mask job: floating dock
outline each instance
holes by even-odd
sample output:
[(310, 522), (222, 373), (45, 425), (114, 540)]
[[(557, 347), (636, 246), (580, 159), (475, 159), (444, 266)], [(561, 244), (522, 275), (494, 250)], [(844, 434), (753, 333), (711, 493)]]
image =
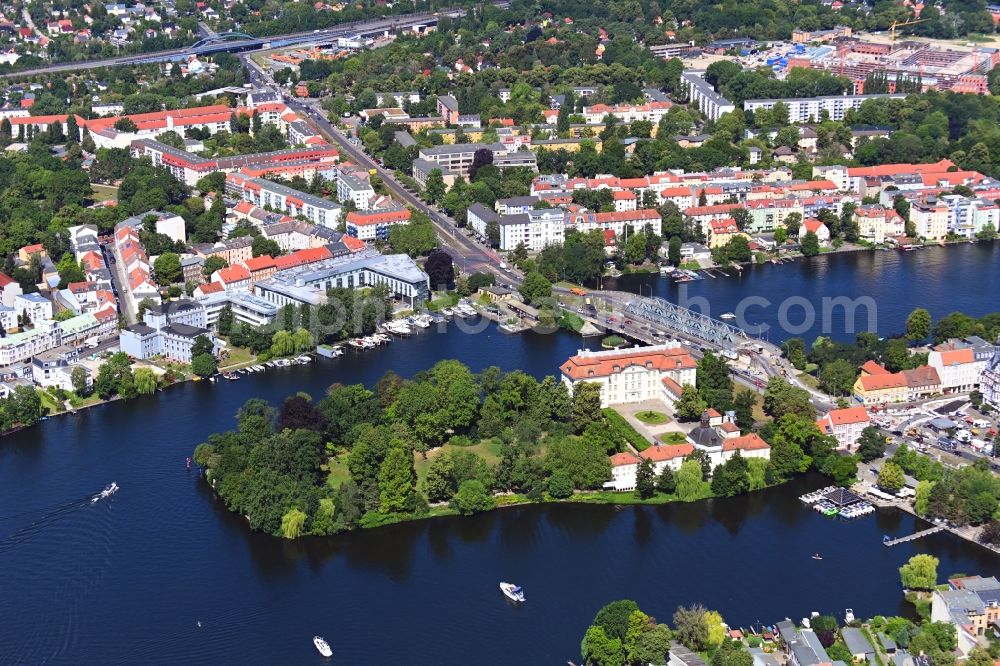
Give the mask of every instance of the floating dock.
[(907, 536), (891, 539), (886, 535), (883, 540), (883, 545), (888, 547), (912, 541), (944, 530), (946, 527), (938, 525), (912, 534)]

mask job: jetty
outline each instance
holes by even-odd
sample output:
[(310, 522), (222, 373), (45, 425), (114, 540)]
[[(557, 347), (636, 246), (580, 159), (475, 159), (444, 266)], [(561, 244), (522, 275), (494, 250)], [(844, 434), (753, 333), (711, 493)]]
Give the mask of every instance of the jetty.
[(883, 545), (887, 546), (894, 546), (903, 543), (909, 542), (944, 530), (946, 527), (938, 525), (903, 537), (895, 538), (889, 538), (887, 534), (883, 539)]

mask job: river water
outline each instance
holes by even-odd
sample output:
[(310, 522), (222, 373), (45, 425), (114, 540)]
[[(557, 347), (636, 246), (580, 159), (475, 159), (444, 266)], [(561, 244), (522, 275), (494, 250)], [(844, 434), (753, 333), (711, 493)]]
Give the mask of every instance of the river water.
[[(666, 621), (677, 604), (699, 602), (717, 609), (734, 625), (776, 621), (815, 610), (840, 614), (849, 606), (860, 616), (904, 612), (896, 568), (917, 551), (941, 557), (940, 575), (962, 572), (997, 573), (1000, 557), (944, 533), (889, 549), (881, 545), (882, 534), (901, 535), (917, 530), (919, 520), (890, 512), (848, 524), (827, 521), (798, 504), (796, 496), (824, 482), (813, 476), (748, 497), (660, 507), (548, 506), (511, 508), (472, 518), (445, 518), (292, 543), (249, 532), (242, 520), (227, 511), (183, 460), (209, 433), (230, 427), (237, 408), (251, 396), (276, 401), (299, 390), (318, 396), (333, 382), (373, 384), (389, 368), (407, 377), (443, 358), (457, 358), (477, 371), (492, 364), (545, 376), (582, 344), (569, 334), (507, 336), (490, 327), (475, 335), (451, 326), (444, 332), (428, 332), (377, 350), (249, 376), (235, 382), (183, 384), (150, 397), (102, 406), (74, 417), (62, 416), (0, 439), (0, 664), (180, 663), (303, 664), (322, 662), (309, 640), (317, 633), (330, 639), (338, 664), (561, 664), (578, 657), (580, 636), (599, 606), (616, 598), (635, 598), (645, 610)], [(518, 609), (507, 604), (496, 586), (501, 579), (523, 584), (529, 601)], [(90, 504), (89, 497), (114, 479), (122, 489), (108, 501)]]
[(740, 316), (739, 325), (749, 332), (778, 342), (795, 335), (810, 342), (821, 334), (849, 342), (861, 330), (873, 330), (884, 336), (902, 333), (907, 315), (916, 307), (925, 307), (935, 319), (957, 310), (976, 317), (1000, 310), (1000, 243), (943, 246), (931, 246), (911, 252), (888, 251), (837, 253), (775, 265), (748, 266), (741, 272), (725, 269), (733, 275), (681, 283), (655, 275), (629, 275), (602, 281), (605, 288), (658, 296), (717, 317), (728, 311)]

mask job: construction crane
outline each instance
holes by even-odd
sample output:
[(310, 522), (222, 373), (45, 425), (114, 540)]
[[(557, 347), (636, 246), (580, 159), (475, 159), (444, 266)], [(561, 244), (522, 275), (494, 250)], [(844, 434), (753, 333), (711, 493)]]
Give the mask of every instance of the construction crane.
[(908, 26), (928, 20), (929, 19), (912, 19), (905, 21), (895, 21), (889, 26), (890, 36), (890, 45), (894, 47), (896, 36), (896, 29), (899, 27), (903, 27)]

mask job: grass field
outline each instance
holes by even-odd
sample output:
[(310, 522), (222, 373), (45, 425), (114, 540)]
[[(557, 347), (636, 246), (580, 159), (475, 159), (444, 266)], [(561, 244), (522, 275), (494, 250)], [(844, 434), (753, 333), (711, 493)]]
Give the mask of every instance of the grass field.
[(671, 431), (672, 432), (667, 432), (660, 435), (660, 439), (667, 444), (681, 444), (686, 442), (687, 438), (685, 434), (681, 432)]
[(117, 198), (118, 194), (118, 188), (119, 187), (95, 184), (92, 187), (95, 201), (99, 202)]
[(650, 410), (644, 410), (646, 411), (637, 412), (634, 416), (640, 421), (648, 425), (657, 425), (665, 423), (669, 421), (669, 417), (665, 414), (661, 412)]

